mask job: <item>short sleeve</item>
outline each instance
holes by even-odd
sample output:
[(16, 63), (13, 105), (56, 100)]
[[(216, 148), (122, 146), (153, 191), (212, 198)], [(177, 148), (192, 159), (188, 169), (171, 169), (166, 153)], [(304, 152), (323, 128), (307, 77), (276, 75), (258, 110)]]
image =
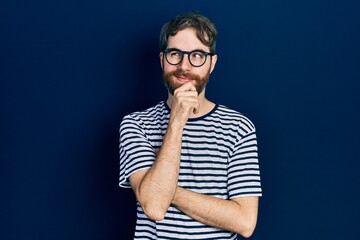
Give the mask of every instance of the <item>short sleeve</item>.
[(258, 158), (258, 153), (256, 133), (254, 127), (248, 131), (241, 137), (239, 139), (235, 145), (231, 156), (229, 160), (228, 173), (228, 189), (230, 200), (237, 197), (252, 196), (261, 196), (262, 192), (260, 180), (260, 174)]
[(151, 145), (141, 125), (141, 121), (138, 119), (136, 119), (130, 115), (125, 116), (120, 125), (119, 132), (119, 146), (120, 166), (119, 187), (130, 188), (131, 186), (129, 178), (132, 174), (140, 170), (150, 168), (153, 164), (156, 158), (156, 155), (154, 149)]

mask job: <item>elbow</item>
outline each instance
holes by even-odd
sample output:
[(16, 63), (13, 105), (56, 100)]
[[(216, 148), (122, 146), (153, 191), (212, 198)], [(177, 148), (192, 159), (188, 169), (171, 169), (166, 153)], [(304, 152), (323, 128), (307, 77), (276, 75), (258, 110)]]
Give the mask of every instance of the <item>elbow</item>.
[(169, 206), (170, 205), (167, 205), (158, 198), (157, 198), (141, 195), (139, 191), (136, 191), (136, 196), (138, 203), (142, 209), (145, 215), (150, 219), (154, 221), (160, 221), (164, 219), (167, 210)]
[(144, 208), (144, 212), (146, 216), (150, 219), (154, 221), (162, 221), (164, 219), (165, 215), (165, 213), (164, 212), (151, 209), (147, 209), (146, 211)]
[(139, 190), (135, 192), (137, 200), (141, 207), (145, 215), (150, 219), (154, 221), (161, 221), (163, 220), (168, 209), (170, 204), (170, 202), (168, 202), (164, 199), (160, 197), (156, 194), (145, 194), (141, 195)]
[(164, 218), (167, 210), (168, 209), (160, 206), (156, 206), (149, 204), (144, 204), (143, 203), (142, 208), (146, 216), (150, 219), (154, 221), (162, 221)]
[(239, 233), (245, 238), (250, 238), (252, 235), (254, 231), (254, 227), (253, 229), (247, 229), (242, 231), (242, 233)]
[(237, 225), (239, 226), (237, 231), (235, 231), (243, 237), (246, 238), (250, 238), (252, 235), (256, 227), (256, 220), (251, 220), (244, 224), (244, 223)]

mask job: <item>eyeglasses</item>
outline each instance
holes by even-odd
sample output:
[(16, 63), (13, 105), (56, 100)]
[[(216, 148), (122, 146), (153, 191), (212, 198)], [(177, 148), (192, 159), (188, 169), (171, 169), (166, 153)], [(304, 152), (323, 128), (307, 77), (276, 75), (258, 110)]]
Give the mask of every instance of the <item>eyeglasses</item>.
[(212, 56), (216, 54), (212, 53), (206, 52), (202, 50), (195, 50), (190, 52), (188, 51), (184, 51), (174, 48), (164, 49), (163, 51), (165, 58), (169, 64), (173, 65), (177, 65), (183, 60), (184, 54), (188, 54), (188, 59), (191, 65), (195, 67), (200, 67), (205, 64), (208, 55)]

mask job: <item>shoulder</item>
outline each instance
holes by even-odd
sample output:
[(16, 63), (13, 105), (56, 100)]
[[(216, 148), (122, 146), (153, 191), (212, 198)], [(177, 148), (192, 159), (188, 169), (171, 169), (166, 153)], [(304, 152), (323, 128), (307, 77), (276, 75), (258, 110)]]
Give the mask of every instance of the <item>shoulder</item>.
[(145, 121), (151, 121), (155, 119), (156, 118), (166, 115), (168, 112), (168, 110), (164, 101), (162, 101), (153, 106), (146, 109), (130, 113), (124, 116), (123, 122), (125, 120), (129, 121), (133, 120), (138, 121), (142, 120)]
[(125, 115), (122, 120), (120, 124), (120, 131), (125, 128), (135, 128), (140, 130), (138, 131), (147, 131), (144, 129), (147, 129), (167, 123), (170, 115), (170, 112), (164, 101), (162, 101), (157, 104), (156, 105), (140, 111), (138, 111)]
[(251, 120), (246, 116), (242, 113), (236, 110), (230, 108), (226, 106), (219, 104), (216, 112), (215, 113), (217, 118), (222, 120), (222, 121), (230, 123), (236, 125), (241, 128), (245, 131), (247, 132), (251, 132), (255, 131), (255, 126)]

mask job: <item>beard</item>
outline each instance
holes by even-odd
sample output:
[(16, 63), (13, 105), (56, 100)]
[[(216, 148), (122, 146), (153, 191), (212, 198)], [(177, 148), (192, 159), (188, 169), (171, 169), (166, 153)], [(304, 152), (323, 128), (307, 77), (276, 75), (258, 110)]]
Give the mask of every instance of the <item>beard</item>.
[(199, 76), (199, 75), (187, 72), (185, 72), (180, 69), (177, 70), (165, 73), (163, 70), (163, 75), (162, 73), (164, 83), (168, 90), (171, 95), (174, 95), (174, 91), (183, 84), (178, 83), (174, 80), (173, 79), (177, 76), (181, 76), (186, 78), (195, 80), (195, 85), (194, 85), (199, 95), (203, 90), (204, 90), (209, 80), (210, 74), (210, 69), (204, 77)]

